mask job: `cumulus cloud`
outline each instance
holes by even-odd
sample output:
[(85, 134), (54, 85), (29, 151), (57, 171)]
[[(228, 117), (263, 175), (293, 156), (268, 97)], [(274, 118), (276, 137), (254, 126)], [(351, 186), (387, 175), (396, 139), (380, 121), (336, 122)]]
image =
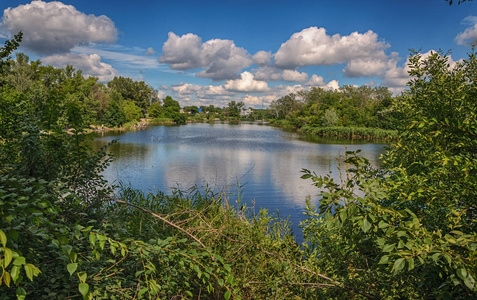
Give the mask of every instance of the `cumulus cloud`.
[(3, 27), (11, 33), (15, 33), (21, 30), (23, 34), (22, 46), (27, 48), (38, 54), (45, 55), (68, 53), (75, 45), (85, 44), (95, 42), (114, 42), (117, 38), (117, 30), (113, 22), (107, 17), (103, 15), (101, 16), (87, 15), (76, 10), (74, 6), (64, 4), (60, 2), (53, 2), (33, 1), (29, 4), (21, 5), (14, 8), (6, 8), (2, 19)]
[(252, 59), (255, 64), (260, 65), (264, 65), (269, 64), (272, 56), (271, 52), (263, 51), (258, 51), (254, 56), (253, 54)]
[(238, 72), (252, 64), (252, 59), (246, 50), (235, 45), (232, 40), (213, 39), (202, 43), (202, 39), (197, 35), (190, 33), (180, 36), (169, 31), (168, 39), (163, 46), (163, 55), (159, 58), (159, 62), (169, 64), (172, 69), (181, 70), (188, 70), (200, 68), (206, 69), (195, 74), (200, 77), (210, 78), (214, 80), (234, 79), (238, 77)]
[[(345, 69), (345, 75), (358, 76), (368, 76), (377, 75), (383, 72), (388, 58), (384, 51), (389, 47), (389, 44), (378, 40), (378, 35), (370, 30), (363, 34), (354, 32), (347, 36), (342, 36), (338, 34), (329, 37), (324, 28), (310, 27), (292, 35), (289, 40), (283, 43), (275, 55), (275, 66), (286, 69), (294, 69), (301, 66), (322, 65), (351, 62), (351, 65)], [(366, 66), (365, 70), (360, 72), (358, 67)]]
[(109, 81), (113, 79), (117, 72), (112, 66), (101, 61), (101, 57), (97, 54), (93, 54), (89, 55), (85, 54), (73, 54), (70, 53), (62, 55), (55, 55), (46, 57), (41, 59), (44, 65), (53, 65), (60, 68), (64, 68), (68, 65), (72, 65), (77, 69), (82, 70), (85, 77), (93, 76), (99, 78), (99, 81), (105, 82)]
[(470, 45), (474, 43), (477, 43), (477, 17), (473, 16), (469, 16), (469, 17), (464, 18), (463, 23), (470, 25), (470, 27), (466, 28), (465, 31), (460, 33), (456, 36), (455, 40), (458, 45)]
[(315, 74), (313, 74), (310, 80), (306, 83), (305, 82), (305, 86), (316, 86), (320, 87), (321, 86), (325, 86), (326, 84), (322, 76), (319, 76)]
[(294, 70), (283, 70), (276, 68), (272, 66), (264, 66), (257, 69), (252, 70), (255, 79), (265, 81), (277, 81), (300, 82), (305, 82), (308, 78), (308, 74), (305, 72), (301, 72)]
[(253, 75), (256, 80), (269, 81), (278, 81), (282, 80), (282, 70), (280, 70), (274, 67), (270, 66), (264, 66), (257, 69), (252, 70)]
[(291, 82), (303, 82), (307, 80), (308, 78), (308, 74), (304, 72), (301, 72), (301, 73), (295, 70), (285, 70), (282, 72), (282, 76), (283, 80)]
[(391, 68), (396, 64), (397, 60), (397, 53), (393, 52), (390, 58), (385, 56), (377, 57), (364, 57), (350, 60), (343, 71), (344, 75), (348, 77), (365, 77), (369, 76), (382, 75), (387, 69)]
[(273, 101), (277, 99), (275, 95), (256, 96), (250, 95), (246, 95), (242, 100), (246, 106), (259, 107), (262, 105), (267, 106)]
[(319, 76), (315, 74), (313, 74), (310, 80), (303, 85), (306, 87), (318, 87), (322, 88), (326, 90), (338, 90), (339, 88), (339, 82), (336, 80), (332, 80), (326, 84), (322, 76)]
[(260, 92), (268, 90), (268, 84), (264, 81), (258, 81), (254, 79), (254, 75), (249, 72), (243, 72), (241, 75), (241, 79), (229, 80), (224, 84), (224, 88), (228, 90), (240, 92)]
[(171, 86), (170, 88), (166, 87), (162, 87), (162, 89), (169, 89), (177, 94), (178, 100), (183, 103), (188, 102), (193, 100), (214, 102), (215, 103), (224, 102), (225, 104), (229, 98), (230, 100), (233, 93), (225, 89), (222, 85), (218, 86), (209, 85), (207, 86), (198, 85), (187, 83), (179, 83), (181, 84)]
[(157, 52), (151, 47), (150, 47), (146, 50), (145, 55), (153, 55)]

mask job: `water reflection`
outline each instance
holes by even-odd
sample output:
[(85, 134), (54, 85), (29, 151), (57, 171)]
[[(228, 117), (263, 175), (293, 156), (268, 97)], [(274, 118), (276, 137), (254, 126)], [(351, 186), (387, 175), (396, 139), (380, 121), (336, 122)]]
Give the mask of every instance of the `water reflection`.
[(158, 126), (142, 131), (130, 132), (117, 136), (105, 136), (93, 141), (96, 148), (118, 138), (118, 143), (111, 145), (110, 150), (115, 157), (114, 163), (103, 173), (110, 182), (117, 181), (130, 182), (132, 186), (146, 191), (159, 189), (170, 193), (171, 186), (186, 189), (195, 185), (203, 186), (208, 185), (218, 191), (227, 190), (233, 193), (237, 187), (237, 183), (245, 185), (243, 199), (250, 206), (254, 199), (257, 207), (262, 207), (274, 212), (277, 208), (282, 216), (290, 216), (296, 232), (308, 194), (316, 201), (316, 188), (312, 186), (310, 181), (300, 179), (302, 169), (306, 168), (323, 175), (332, 170), (335, 178), (340, 177), (336, 169), (338, 164), (337, 157), (348, 150), (362, 149), (362, 154), (375, 166), (379, 166), (378, 156), (383, 152), (384, 145), (374, 144), (347, 144), (325, 143), (323, 139), (316, 140), (316, 138), (257, 124), (200, 123), (183, 126)]

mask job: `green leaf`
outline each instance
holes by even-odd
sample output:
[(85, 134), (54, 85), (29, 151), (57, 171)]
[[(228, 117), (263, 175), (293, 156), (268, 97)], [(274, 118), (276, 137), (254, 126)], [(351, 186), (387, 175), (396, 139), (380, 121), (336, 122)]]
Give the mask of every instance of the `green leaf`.
[(383, 248), (383, 252), (390, 252), (395, 248), (395, 244), (387, 244), (389, 245), (385, 245)]
[(410, 272), (413, 268), (414, 270), (414, 259), (412, 258), (408, 258), (407, 261), (408, 265), (408, 269)]
[(96, 236), (95, 234), (91, 233), (89, 235), (89, 240), (92, 247), (94, 247), (95, 246)]
[(438, 260), (441, 255), (441, 253), (436, 253), (432, 255), (431, 258), (434, 262), (437, 262)]
[(468, 288), (472, 290), (474, 289), (475, 281), (471, 275), (469, 273), (468, 275), (464, 281), (464, 283)]
[(20, 272), (20, 267), (14, 265), (11, 270), (11, 276), (14, 282), (14, 284), (17, 280), (19, 276)]
[(231, 296), (231, 291), (227, 291), (224, 295), (225, 300), (229, 300)]
[(78, 264), (76, 263), (71, 263), (67, 265), (67, 269), (70, 275), (71, 276), (76, 270), (78, 266)]
[(7, 238), (4, 232), (0, 229), (0, 242), (2, 243), (3, 247), (6, 247), (7, 239)]
[(462, 280), (466, 280), (465, 279), (467, 276), (467, 272), (465, 268), (458, 268), (456, 272), (459, 278), (461, 278)]
[(89, 285), (86, 283), (80, 283), (78, 287), (79, 291), (83, 297), (87, 297), (86, 296), (88, 293), (89, 289)]
[(24, 265), (26, 262), (25, 258), (21, 256), (18, 257), (14, 259), (16, 260), (13, 261), (13, 265), (18, 266)]
[(370, 231), (369, 230), (371, 227), (371, 223), (369, 222), (367, 218), (365, 218), (363, 222), (363, 224), (362, 228), (364, 232)]
[(24, 300), (26, 297), (26, 292), (23, 288), (19, 287), (18, 287), (16, 291), (16, 295), (18, 300)]
[(33, 281), (33, 269), (29, 264), (25, 264), (24, 267), (27, 277), (32, 281)]
[(3, 261), (3, 265), (5, 268), (9, 265), (13, 258), (13, 254), (11, 249), (4, 247), (3, 248), (5, 257)]
[(397, 273), (404, 268), (405, 264), (405, 262), (404, 258), (400, 258), (396, 260), (393, 266), (393, 268), (395, 272), (396, 273)]
[(87, 273), (85, 272), (81, 272), (77, 274), (79, 275), (78, 276), (81, 282), (84, 283), (86, 281), (87, 277)]
[(387, 264), (389, 260), (389, 256), (385, 255), (383, 256), (382, 256), (378, 264)]
[(147, 287), (144, 287), (143, 289), (142, 287), (138, 294), (138, 298), (141, 299), (141, 297), (144, 293), (148, 291)]
[(381, 229), (386, 228), (390, 225), (389, 224), (384, 222), (385, 221), (380, 221), (378, 225), (378, 227)]
[(224, 284), (224, 280), (222, 279), (218, 279), (218, 284), (221, 286), (225, 285)]

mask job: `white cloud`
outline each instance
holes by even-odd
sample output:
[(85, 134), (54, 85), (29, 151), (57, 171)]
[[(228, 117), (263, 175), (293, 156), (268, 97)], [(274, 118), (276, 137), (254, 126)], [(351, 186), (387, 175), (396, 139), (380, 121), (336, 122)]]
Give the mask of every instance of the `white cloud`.
[(246, 106), (253, 107), (260, 107), (263, 103), (264, 107), (268, 106), (272, 101), (276, 100), (276, 99), (275, 95), (256, 96), (250, 95), (246, 95), (242, 100)]
[(80, 54), (99, 54), (102, 58), (114, 61), (116, 65), (124, 67), (129, 67), (133, 66), (150, 69), (157, 68), (160, 66), (156, 58), (150, 57), (146, 57), (141, 55), (137, 55), (105, 50), (94, 48), (81, 46), (77, 46), (72, 49), (72, 52)]
[(295, 70), (285, 70), (282, 72), (282, 76), (283, 80), (291, 82), (303, 82), (307, 80), (308, 78), (308, 74), (304, 72), (301, 72), (301, 73)]
[(389, 58), (385, 56), (371, 57), (364, 57), (350, 60), (343, 71), (344, 75), (348, 77), (352, 77), (373, 76), (380, 75), (384, 74), (387, 69), (391, 68), (395, 65), (398, 60), (397, 53), (394, 52)]
[[(178, 95), (177, 97), (181, 104), (195, 100), (207, 102), (211, 104), (225, 103), (225, 105), (234, 93), (226, 90), (222, 85), (218, 86), (208, 85), (210, 86), (205, 86), (186, 83), (180, 83), (180, 84), (171, 86), (170, 88), (166, 87), (162, 87), (162, 89), (171, 90)], [(191, 106), (191, 103), (186, 104)]]
[(157, 96), (158, 99), (164, 99), (166, 97), (166, 93), (163, 91), (158, 91)]
[(281, 73), (282, 71), (278, 69), (271, 66), (264, 66), (257, 69), (252, 70), (255, 79), (265, 81), (278, 81), (282, 80), (282, 75)]
[(64, 4), (60, 2), (53, 2), (33, 1), (29, 4), (21, 5), (14, 8), (9, 8), (5, 9), (2, 21), (3, 27), (11, 33), (23, 32), (22, 46), (23, 46), (39, 54), (46, 55), (67, 53), (76, 45), (94, 42), (114, 42), (117, 38), (117, 30), (113, 22), (107, 17), (103, 15), (101, 16), (87, 15), (76, 10), (74, 6)]
[(322, 88), (326, 90), (338, 90), (339, 88), (339, 82), (336, 80), (331, 80), (330, 82), (326, 83), (324, 81), (323, 77), (315, 74), (313, 74), (310, 80), (304, 84), (304, 87), (318, 87)]
[(264, 81), (258, 81), (254, 79), (254, 75), (249, 72), (243, 72), (241, 75), (241, 79), (229, 80), (224, 84), (224, 88), (231, 91), (244, 92), (262, 92), (268, 90), (268, 84)]
[(255, 79), (265, 81), (277, 81), (300, 82), (305, 82), (308, 78), (308, 74), (304, 72), (300, 72), (295, 70), (283, 70), (276, 68), (272, 66), (264, 66), (257, 69), (252, 70)]
[(179, 36), (169, 31), (168, 39), (163, 46), (163, 55), (159, 58), (159, 62), (169, 64), (172, 69), (181, 70), (188, 70), (200, 68), (206, 69), (199, 72), (195, 76), (209, 78), (214, 80), (233, 79), (237, 78), (240, 71), (252, 64), (252, 60), (249, 54), (244, 48), (236, 47), (233, 41), (229, 40), (215, 39), (210, 40), (203, 43), (200, 37), (191, 33)]
[(44, 65), (53, 65), (60, 68), (64, 68), (68, 65), (72, 65), (77, 69), (82, 71), (84, 76), (87, 77), (93, 76), (99, 78), (99, 81), (105, 82), (109, 81), (113, 79), (117, 72), (112, 66), (101, 61), (101, 57), (97, 54), (85, 55), (87, 54), (73, 54), (70, 53), (62, 55), (56, 55), (45, 57), (41, 59)]
[[(280, 48), (275, 55), (275, 66), (287, 69), (294, 69), (301, 66), (322, 65), (328, 65), (353, 61), (354, 65), (360, 64), (363, 65), (366, 61), (367, 70), (361, 75), (359, 73), (355, 66), (351, 65), (344, 74), (356, 76), (366, 76), (376, 75), (383, 72), (384, 68), (378, 66), (386, 63), (388, 58), (384, 51), (389, 47), (389, 44), (378, 40), (378, 35), (370, 30), (363, 34), (354, 32), (347, 36), (342, 36), (338, 34), (329, 37), (324, 28), (310, 27), (292, 35), (289, 40), (282, 44)], [(377, 66), (371, 67), (372, 65), (378, 63)]]
[(270, 51), (259, 51), (254, 55), (253, 55), (252, 59), (255, 64), (261, 65), (265, 65), (269, 63), (271, 59), (272, 55)]
[(315, 74), (313, 74), (310, 80), (306, 83), (305, 82), (305, 86), (316, 86), (321, 87), (319, 86), (324, 86), (326, 85), (322, 76), (319, 76)]
[(153, 55), (157, 52), (151, 47), (150, 47), (146, 50), (145, 55)]
[(477, 43), (477, 17), (473, 16), (469, 16), (464, 19), (463, 22), (470, 25), (470, 27), (466, 28), (464, 32), (459, 33), (456, 37), (455, 40), (458, 45), (469, 45), (475, 43)]

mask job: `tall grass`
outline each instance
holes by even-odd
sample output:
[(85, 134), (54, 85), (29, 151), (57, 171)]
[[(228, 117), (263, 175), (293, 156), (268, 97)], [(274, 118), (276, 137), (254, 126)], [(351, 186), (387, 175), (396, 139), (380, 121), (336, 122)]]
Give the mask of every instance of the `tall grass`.
[(326, 137), (336, 137), (352, 139), (380, 140), (390, 140), (398, 138), (398, 130), (387, 130), (378, 128), (358, 127), (345, 127), (341, 126), (331, 127), (315, 127), (306, 125), (301, 128), (301, 132), (316, 135)]

